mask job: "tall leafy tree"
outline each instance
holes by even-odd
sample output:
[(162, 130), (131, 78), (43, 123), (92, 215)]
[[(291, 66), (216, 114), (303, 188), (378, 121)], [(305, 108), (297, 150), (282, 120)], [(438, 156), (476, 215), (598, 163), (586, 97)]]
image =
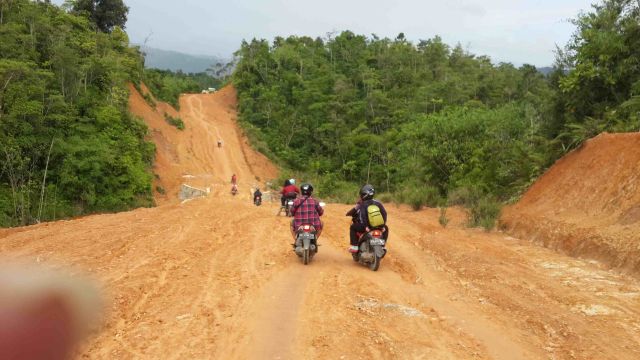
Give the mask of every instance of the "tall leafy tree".
[(115, 26), (125, 29), (129, 7), (125, 5), (124, 0), (69, 0), (67, 3), (75, 13), (84, 15), (91, 19), (98, 29), (103, 32), (111, 32)]
[(638, 111), (640, 111), (640, 64), (640, 3), (635, 0), (606, 0), (592, 6), (592, 11), (580, 14), (573, 22), (576, 26), (576, 30), (570, 41), (558, 56), (559, 71), (554, 75), (558, 85), (557, 110), (554, 119), (555, 127), (562, 127), (561, 139), (567, 148), (577, 145), (583, 140), (604, 130), (636, 130), (640, 128)]

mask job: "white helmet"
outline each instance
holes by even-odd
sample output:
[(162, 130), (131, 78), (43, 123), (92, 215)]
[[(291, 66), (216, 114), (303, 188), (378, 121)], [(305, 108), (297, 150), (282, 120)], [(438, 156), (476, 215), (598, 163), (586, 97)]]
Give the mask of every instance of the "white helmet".
[(295, 179), (293, 178), (292, 177), (289, 181), (291, 185), (295, 185)]

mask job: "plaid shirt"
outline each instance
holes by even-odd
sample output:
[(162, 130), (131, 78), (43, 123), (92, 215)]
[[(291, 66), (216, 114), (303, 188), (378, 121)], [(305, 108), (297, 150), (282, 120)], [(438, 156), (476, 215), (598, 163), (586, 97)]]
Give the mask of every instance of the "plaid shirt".
[(294, 202), (292, 211), (294, 216), (293, 225), (295, 231), (300, 225), (307, 224), (312, 224), (318, 231), (321, 227), (320, 216), (322, 216), (324, 211), (317, 201), (311, 197), (303, 197), (301, 198), (297, 198)]

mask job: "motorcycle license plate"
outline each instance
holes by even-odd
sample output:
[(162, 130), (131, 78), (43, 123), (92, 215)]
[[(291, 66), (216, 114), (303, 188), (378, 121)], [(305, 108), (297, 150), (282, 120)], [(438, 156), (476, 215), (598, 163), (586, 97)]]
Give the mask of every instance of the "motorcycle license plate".
[(370, 240), (370, 245), (374, 246), (377, 245), (384, 246), (385, 244), (385, 240), (381, 238), (373, 238), (371, 239)]

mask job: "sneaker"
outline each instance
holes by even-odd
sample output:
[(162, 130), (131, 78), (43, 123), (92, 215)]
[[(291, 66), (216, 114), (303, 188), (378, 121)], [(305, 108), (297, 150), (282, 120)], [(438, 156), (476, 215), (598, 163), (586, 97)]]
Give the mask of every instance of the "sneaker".
[(350, 253), (357, 253), (359, 251), (359, 247), (355, 245), (351, 246), (350, 247), (348, 250)]

